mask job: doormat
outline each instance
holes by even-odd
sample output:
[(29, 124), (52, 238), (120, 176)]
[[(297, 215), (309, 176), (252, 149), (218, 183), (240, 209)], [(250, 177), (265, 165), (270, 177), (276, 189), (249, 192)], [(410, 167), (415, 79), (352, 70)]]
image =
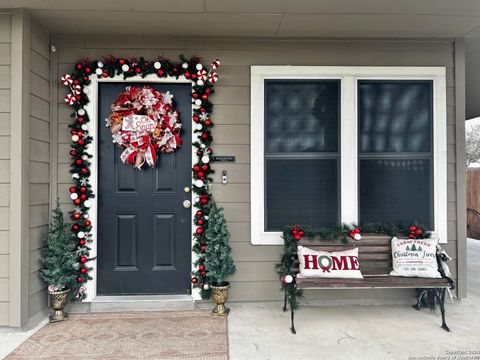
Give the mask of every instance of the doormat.
[(227, 319), (223, 317), (212, 317), (208, 311), (178, 311), (168, 312), (159, 312), (97, 313), (79, 314), (71, 314), (69, 320), (63, 322), (48, 324), (42, 328), (6, 358), (7, 360), (32, 359), (110, 359), (198, 359), (213, 360), (228, 359), (228, 342)]

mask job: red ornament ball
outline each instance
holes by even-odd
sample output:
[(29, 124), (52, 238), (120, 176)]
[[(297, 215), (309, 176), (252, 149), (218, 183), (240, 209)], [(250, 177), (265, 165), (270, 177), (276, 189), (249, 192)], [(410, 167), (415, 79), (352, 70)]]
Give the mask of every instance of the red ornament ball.
[(105, 70), (102, 74), (102, 77), (107, 78), (109, 75), (110, 74), (106, 71)]
[(198, 225), (203, 225), (203, 220), (202, 219), (198, 219), (196, 223)]
[(87, 200), (88, 198), (89, 197), (85, 194), (81, 194), (80, 197), (81, 200)]
[(142, 70), (138, 67), (136, 67), (135, 70), (136, 73), (140, 73), (141, 71)]
[(198, 282), (197, 278), (192, 278), (191, 280), (192, 284), (196, 284)]
[(187, 79), (191, 77), (190, 73), (189, 72), (185, 72), (184, 75), (186, 79), (187, 77)]
[(208, 99), (208, 95), (207, 94), (203, 94), (202, 97), (203, 100), (207, 100)]
[(88, 272), (87, 268), (83, 267), (80, 269), (80, 271), (82, 274), (86, 274)]
[(85, 67), (85, 73), (90, 74), (91, 73), (91, 69), (87, 67), (86, 69)]
[(84, 122), (84, 118), (82, 117), (78, 117), (77, 120), (79, 123), (83, 123)]
[(201, 251), (204, 252), (205, 252), (207, 248), (206, 245), (202, 245), (201, 247)]
[(80, 188), (80, 192), (85, 193), (87, 190), (87, 188), (83, 186)]
[(85, 226), (90, 227), (91, 225), (91, 221), (90, 220), (86, 220), (85, 222)]
[(203, 216), (203, 212), (199, 210), (196, 212), (197, 217), (198, 216)]
[(82, 139), (80, 139), (76, 142), (80, 145), (84, 145), (84, 140)]
[(81, 204), (81, 200), (78, 198), (76, 199), (72, 202), (76, 205), (80, 205)]
[(206, 94), (210, 94), (211, 93), (211, 89), (207, 88), (205, 91)]
[(72, 227), (72, 230), (75, 231), (79, 230), (79, 226), (76, 224), (75, 223)]
[(199, 165), (195, 165), (193, 168), (194, 171), (196, 172), (200, 171), (200, 166)]
[(76, 192), (76, 188), (72, 186), (72, 187), (69, 188), (69, 192), (71, 193), (75, 193)]
[(203, 164), (201, 168), (203, 171), (207, 171), (209, 168), (209, 166), (205, 164), (204, 165)]
[(415, 230), (415, 234), (417, 235), (421, 235), (423, 233), (422, 229), (418, 228)]
[(81, 63), (77, 63), (76, 65), (76, 69), (80, 70), (81, 68), (82, 70), (82, 64)]
[(412, 232), (411, 235), (410, 233), (408, 237), (411, 239), (414, 239), (415, 237), (415, 236)]
[(297, 233), (301, 236), (299, 237), (303, 237), (305, 234), (306, 233), (302, 230), (301, 230)]
[(88, 174), (88, 169), (84, 167), (84, 168), (81, 169), (81, 172), (84, 174)]
[(160, 69), (157, 71), (157, 73), (160, 77), (161, 76), (164, 74), (164, 71)]
[(198, 171), (197, 175), (201, 178), (205, 176), (204, 172), (202, 171)]
[(78, 283), (83, 283), (83, 281), (84, 281), (82, 277), (78, 277), (77, 280)]
[(125, 62), (126, 61), (122, 58), (121, 57), (118, 61), (120, 65), (123, 65)]
[(82, 159), (76, 159), (75, 162), (76, 165), (81, 165), (83, 163)]
[(195, 100), (196, 99), (198, 98), (198, 93), (193, 93), (192, 96)]
[(199, 116), (195, 114), (192, 118), (194, 122), (198, 122), (199, 120)]
[(80, 246), (84, 246), (86, 244), (86, 240), (85, 239), (81, 239), (80, 241), (79, 239), (79, 244)]
[(72, 218), (76, 220), (80, 219), (81, 215), (80, 213), (74, 213), (72, 216)]
[(205, 140), (206, 139), (208, 138), (208, 135), (205, 133), (204, 132), (201, 136), (201, 138)]
[(206, 272), (204, 271), (201, 272), (202, 277), (205, 277), (206, 276)]
[(208, 120), (205, 120), (204, 124), (207, 126), (211, 126), (212, 124), (211, 120), (210, 119), (206, 119)]
[(88, 260), (88, 258), (84, 256), (83, 255), (80, 259), (81, 264), (82, 263), (86, 263)]
[(203, 228), (197, 228), (196, 230), (196, 234), (200, 235), (203, 234)]
[(205, 270), (205, 266), (202, 264), (203, 265), (199, 265), (199, 269), (200, 271), (204, 271)]
[(413, 225), (411, 226), (410, 226), (409, 230), (413, 232), (417, 229), (417, 227)]
[(203, 198), (199, 201), (203, 204), (207, 204), (208, 202), (209, 201), (205, 198)]
[(71, 150), (70, 153), (71, 156), (73, 157), (77, 155), (77, 154), (76, 150)]

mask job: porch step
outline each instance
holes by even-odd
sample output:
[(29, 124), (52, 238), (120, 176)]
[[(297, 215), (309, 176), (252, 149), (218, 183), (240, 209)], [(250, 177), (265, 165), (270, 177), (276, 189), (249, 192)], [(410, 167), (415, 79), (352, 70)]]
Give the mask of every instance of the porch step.
[(97, 296), (94, 301), (90, 303), (90, 312), (113, 312), (136, 311), (155, 311), (178, 310), (192, 310), (195, 308), (195, 304), (191, 296), (187, 295), (140, 295), (136, 296)]

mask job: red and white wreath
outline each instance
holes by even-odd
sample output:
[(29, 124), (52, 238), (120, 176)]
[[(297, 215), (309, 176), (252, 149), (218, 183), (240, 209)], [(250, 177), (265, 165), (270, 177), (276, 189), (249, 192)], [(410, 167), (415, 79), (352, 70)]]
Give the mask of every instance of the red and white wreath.
[(121, 158), (122, 162), (131, 164), (139, 170), (145, 163), (152, 168), (156, 165), (157, 152), (166, 153), (174, 152), (183, 144), (180, 135), (182, 126), (180, 122), (178, 111), (173, 107), (173, 95), (169, 92), (160, 92), (148, 86), (141, 87), (129, 86), (116, 98), (111, 107), (111, 112), (105, 120), (107, 125), (111, 130), (113, 143), (117, 144), (124, 149)]

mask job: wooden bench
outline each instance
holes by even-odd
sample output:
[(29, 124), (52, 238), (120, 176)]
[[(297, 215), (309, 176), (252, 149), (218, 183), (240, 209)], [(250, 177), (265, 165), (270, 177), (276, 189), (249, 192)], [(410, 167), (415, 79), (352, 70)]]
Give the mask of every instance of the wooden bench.
[[(443, 278), (418, 278), (389, 276), (392, 266), (391, 237), (380, 235), (364, 235), (360, 241), (356, 241), (349, 239), (347, 244), (341, 240), (335, 241), (330, 241), (310, 239), (302, 239), (298, 241), (297, 246), (301, 245), (318, 251), (337, 252), (358, 247), (360, 268), (364, 279), (318, 278), (302, 278), (296, 276), (299, 272), (299, 263), (297, 257), (295, 261), (295, 278), (294, 286), (299, 289), (373, 289), (408, 288), (420, 289), (415, 309), (420, 310), (422, 299), (433, 288), (435, 299), (439, 305), (442, 317), (442, 329), (450, 331), (445, 321), (445, 296), (447, 288), (454, 289), (454, 282), (449, 278), (445, 277), (440, 259), (437, 255), (437, 262)], [(291, 330), (295, 335), (294, 318), (294, 309), (291, 303)], [(286, 311), (288, 294), (286, 290), (283, 310)]]

